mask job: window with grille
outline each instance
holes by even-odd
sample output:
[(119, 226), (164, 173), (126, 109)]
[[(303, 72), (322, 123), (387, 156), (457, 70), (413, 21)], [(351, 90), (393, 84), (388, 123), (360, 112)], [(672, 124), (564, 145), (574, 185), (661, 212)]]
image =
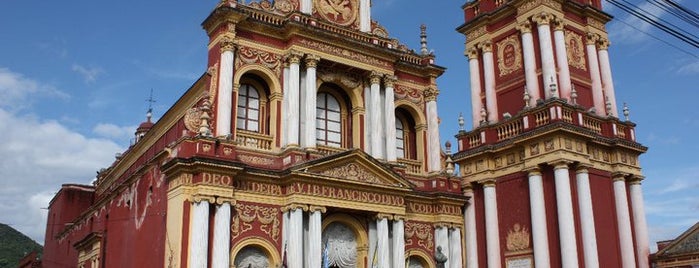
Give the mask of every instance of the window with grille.
[(260, 98), (259, 91), (254, 86), (247, 84), (242, 84), (239, 89), (238, 95), (237, 116), (237, 129), (258, 132), (259, 131), (260, 117)]
[(327, 93), (320, 93), (317, 95), (316, 116), (316, 137), (318, 145), (323, 145), (335, 147), (341, 147), (341, 112), (339, 103), (335, 97)]
[(397, 117), (395, 120), (396, 136), (396, 157), (401, 158), (405, 158), (405, 130), (403, 124), (403, 123), (400, 118)]

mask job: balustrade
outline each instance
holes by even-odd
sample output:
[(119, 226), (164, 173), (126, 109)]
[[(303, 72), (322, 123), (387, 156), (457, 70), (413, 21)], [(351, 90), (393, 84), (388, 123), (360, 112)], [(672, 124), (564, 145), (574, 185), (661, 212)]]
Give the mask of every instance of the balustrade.
[(272, 150), (273, 138), (270, 136), (253, 132), (246, 131), (242, 130), (237, 130), (236, 138), (235, 140), (238, 145), (247, 148), (267, 151)]

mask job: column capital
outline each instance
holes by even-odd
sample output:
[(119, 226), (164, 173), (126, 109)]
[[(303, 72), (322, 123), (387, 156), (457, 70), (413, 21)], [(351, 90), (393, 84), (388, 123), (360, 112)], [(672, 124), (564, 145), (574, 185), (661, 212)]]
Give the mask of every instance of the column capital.
[(486, 187), (495, 187), (496, 181), (495, 179), (486, 179), (478, 182), (483, 185), (484, 189)]
[(435, 101), (436, 101), (436, 99), (439, 94), (439, 90), (433, 87), (428, 87), (423, 91), (423, 95), (425, 99), (426, 102)]
[(590, 168), (593, 166), (589, 164), (578, 163), (575, 168), (576, 174), (587, 173), (589, 173), (589, 168)]
[(452, 227), (452, 224), (447, 222), (436, 222), (438, 223), (434, 223), (433, 225), (435, 229), (440, 228), (446, 228), (447, 230)]
[(293, 210), (300, 209), (304, 211), (308, 211), (308, 206), (304, 204), (295, 203), (291, 203), (293, 204), (290, 204), (281, 208), (282, 212), (285, 212)]
[(380, 84), (381, 80), (383, 76), (380, 72), (376, 71), (371, 71), (371, 72), (369, 76), (370, 84), (374, 85), (375, 84)]
[(387, 88), (392, 88), (394, 87), (394, 83), (397, 81), (397, 77), (394, 75), (386, 75), (383, 77), (384, 87)]
[(319, 211), (321, 213), (326, 213), (327, 209), (326, 207), (322, 206), (309, 205), (308, 211), (311, 212)]
[(299, 64), (301, 59), (302, 58), (304, 54), (302, 52), (294, 50), (292, 50), (286, 55), (287, 61), (288, 59), (289, 64)]
[(556, 18), (551, 21), (551, 22), (554, 31), (562, 31), (565, 25), (565, 23), (563, 20)]
[(629, 174), (621, 172), (614, 172), (611, 174), (614, 182), (619, 181), (626, 181), (626, 178)]
[(542, 12), (538, 14), (533, 16), (532, 19), (534, 21), (538, 24), (536, 25), (545, 25), (550, 24), (553, 19), (555, 19), (555, 16), (549, 13), (545, 12)]
[(521, 32), (521, 34), (530, 33), (531, 33), (531, 22), (528, 20), (527, 20), (519, 23), (516, 27), (517, 30)]
[(640, 175), (633, 175), (628, 181), (630, 185), (641, 185), (643, 180), (645, 179), (645, 177)]
[(462, 183), (462, 192), (465, 196), (469, 196), (472, 195), (473, 191), (473, 187), (471, 183), (465, 182), (466, 183)]
[(466, 49), (466, 54), (469, 60), (478, 59), (478, 48), (475, 46), (473, 46)]
[(231, 51), (235, 50), (237, 46), (237, 42), (235, 40), (235, 33), (233, 32), (232, 34), (228, 34), (228, 33), (223, 35), (219, 42), (221, 52)]
[(312, 54), (306, 54), (305, 59), (306, 67), (309, 68), (316, 68), (318, 63), (319, 62), (321, 58), (319, 56)]
[(569, 164), (571, 164), (571, 162), (567, 160), (560, 160), (556, 161), (548, 163), (550, 165), (554, 167), (554, 170), (563, 169), (569, 169)]
[(227, 203), (231, 205), (235, 205), (236, 204), (236, 200), (232, 197), (216, 197), (215, 203), (219, 205), (224, 205), (222, 204)]
[(597, 40), (597, 49), (600, 50), (608, 50), (608, 48), (610, 45), (611, 44), (608, 39), (601, 37)]
[(382, 213), (377, 213), (374, 218), (378, 220), (383, 219), (391, 220), (394, 219), (394, 215)]
[(239, 92), (240, 86), (242, 86), (238, 83), (234, 83), (232, 87), (232, 91), (235, 92)]
[(190, 201), (193, 203), (198, 203), (204, 201), (206, 201), (210, 203), (215, 203), (216, 199), (214, 196), (212, 196), (204, 194), (194, 194), (193, 196), (192, 194)]
[(492, 53), (492, 42), (489, 40), (485, 41), (484, 41), (478, 44), (478, 48), (480, 48), (481, 49), (483, 53), (488, 53), (488, 52)]
[(404, 215), (393, 215), (393, 220), (396, 221), (403, 221), (403, 223), (406, 219), (406, 216)]
[(598, 34), (590, 32), (587, 32), (586, 35), (586, 44), (589, 45), (595, 45), (599, 39), (600, 37)]
[(538, 166), (537, 167), (533, 167), (523, 170), (526, 172), (527, 172), (529, 177), (534, 176), (540, 176), (542, 175), (541, 170)]

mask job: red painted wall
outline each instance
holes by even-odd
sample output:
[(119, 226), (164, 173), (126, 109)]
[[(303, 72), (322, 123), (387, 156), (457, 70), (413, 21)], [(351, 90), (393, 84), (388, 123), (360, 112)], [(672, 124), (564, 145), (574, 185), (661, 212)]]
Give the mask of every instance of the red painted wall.
[(589, 172), (594, 217), (600, 267), (621, 267), (622, 263), (620, 258), (621, 254), (619, 241), (613, 190), (611, 176), (608, 172), (590, 169)]

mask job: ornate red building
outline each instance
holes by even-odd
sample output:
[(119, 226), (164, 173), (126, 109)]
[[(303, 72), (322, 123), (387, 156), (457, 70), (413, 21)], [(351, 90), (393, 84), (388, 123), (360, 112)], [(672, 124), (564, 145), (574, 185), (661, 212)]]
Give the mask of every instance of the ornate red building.
[(222, 1), (201, 24), (208, 35), (208, 69), (156, 123), (144, 122), (136, 131), (136, 143), (98, 174), (94, 185), (64, 185), (50, 203), (43, 261), (44, 266), (115, 267), (315, 267), (437, 267), (609, 267), (647, 267), (647, 238), (640, 186), (638, 156), (647, 149), (635, 141), (633, 123), (617, 118), (604, 24), (611, 18), (600, 10), (599, 2), (544, 0), (512, 1), (480, 0), (463, 5), (466, 23), (457, 29), (465, 35), (470, 68), (474, 129), (458, 133), (458, 151), (442, 150), (439, 143), (436, 79), (445, 71), (428, 51), (423, 27), (420, 52), (409, 49), (371, 18), (370, 0), (265, 0), (261, 1)]

